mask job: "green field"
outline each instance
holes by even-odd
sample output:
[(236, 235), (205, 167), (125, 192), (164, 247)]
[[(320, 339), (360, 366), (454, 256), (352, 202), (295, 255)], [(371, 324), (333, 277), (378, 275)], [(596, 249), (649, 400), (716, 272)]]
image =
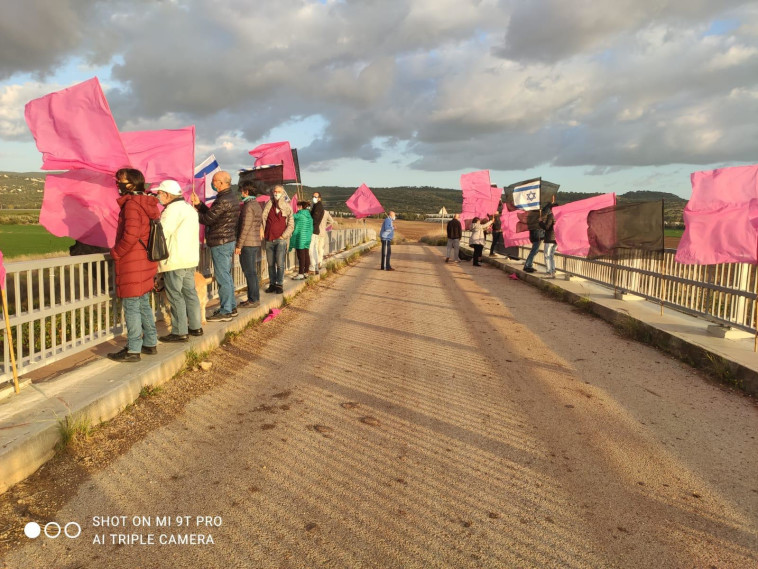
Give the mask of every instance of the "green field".
[(682, 237), (684, 230), (682, 229), (664, 229), (664, 235), (667, 237)]
[(66, 238), (59, 238), (52, 235), (41, 225), (0, 225), (0, 249), (6, 259), (22, 256), (44, 255), (55, 252), (61, 252), (63, 256), (68, 254), (68, 247), (74, 243), (74, 239)]

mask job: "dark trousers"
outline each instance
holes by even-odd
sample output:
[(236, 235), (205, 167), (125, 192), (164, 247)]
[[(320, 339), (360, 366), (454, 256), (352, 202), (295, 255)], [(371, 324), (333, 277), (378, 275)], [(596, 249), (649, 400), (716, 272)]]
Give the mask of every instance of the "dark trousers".
[(391, 240), (387, 240), (381, 239), (382, 245), (381, 268), (383, 270), (390, 269), (391, 267), (390, 259), (391, 255)]
[(242, 270), (247, 282), (247, 301), (252, 302), (256, 302), (260, 300), (260, 296), (258, 274), (258, 261), (260, 253), (260, 246), (242, 246), (239, 258)]
[(537, 241), (536, 243), (532, 243), (532, 247), (526, 259), (525, 264), (525, 268), (532, 268), (533, 261), (536, 255), (539, 250), (541, 243), (541, 241)]
[(496, 248), (498, 245), (502, 240), (502, 232), (497, 232), (493, 231), (492, 236), (492, 242), (489, 254), (491, 255), (495, 253), (496, 253)]
[(473, 265), (477, 266), (481, 264), (480, 260), (482, 256), (484, 245), (480, 244), (472, 245), (474, 251), (473, 258)]
[(299, 274), (305, 275), (308, 273), (310, 261), (309, 249), (296, 249), (297, 256), (299, 265)]

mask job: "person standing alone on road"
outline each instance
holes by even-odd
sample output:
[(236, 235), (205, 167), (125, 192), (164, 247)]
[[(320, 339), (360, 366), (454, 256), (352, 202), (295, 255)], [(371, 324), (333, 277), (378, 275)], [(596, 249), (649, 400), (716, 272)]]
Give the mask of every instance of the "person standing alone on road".
[(237, 226), (240, 210), (237, 200), (231, 189), (231, 175), (225, 171), (219, 171), (212, 177), (212, 188), (217, 191), (217, 197), (210, 208), (202, 202), (196, 194), (192, 193), (192, 202), (199, 214), (199, 221), (206, 226), (206, 243), (210, 249), (214, 270), (214, 276), (217, 282), (220, 306), (207, 320), (212, 321), (229, 321), (237, 314), (234, 290), (234, 282), (231, 273), (236, 240)]
[(391, 210), (384, 221), (380, 233), (380, 237), (382, 245), (381, 260), (381, 270), (386, 270), (391, 271), (396, 269), (391, 267), (390, 256), (391, 258), (391, 245), (394, 238), (394, 228), (395, 212)]
[(446, 226), (447, 238), (447, 248), (445, 262), (449, 262), (451, 259), (451, 249), (453, 253), (453, 260), (456, 264), (460, 262), (459, 251), (460, 240), (462, 236), (462, 227), (459, 220), (460, 214), (456, 213)]

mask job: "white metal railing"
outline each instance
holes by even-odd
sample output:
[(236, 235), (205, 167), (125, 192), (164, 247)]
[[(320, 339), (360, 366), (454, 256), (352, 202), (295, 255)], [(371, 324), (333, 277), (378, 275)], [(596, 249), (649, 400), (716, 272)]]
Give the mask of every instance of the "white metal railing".
[[(757, 268), (749, 264), (729, 263), (713, 265), (683, 265), (675, 261), (676, 249), (666, 249), (663, 254), (640, 251), (623, 250), (617, 259), (589, 259), (555, 252), (557, 270), (607, 286), (635, 294), (677, 310), (704, 318), (710, 321), (750, 332), (756, 332)], [(544, 245), (541, 245), (534, 262), (544, 266)], [(525, 259), (531, 247), (526, 245), (519, 247), (519, 257)], [(485, 255), (491, 243), (491, 235), (488, 235), (488, 243), (485, 249)], [(470, 232), (466, 232), (462, 242), (467, 243)]]
[[(118, 336), (124, 331), (120, 301), (115, 297), (115, 277), (113, 262), (108, 254), (95, 254), (83, 256), (64, 257), (5, 263), (10, 325), (14, 352), (19, 375), (35, 370)], [(353, 246), (375, 238), (375, 231), (368, 228), (332, 230), (325, 248), (326, 255), (332, 255)], [(13, 380), (4, 317), (0, 312), (0, 338), (2, 357), (0, 372), (0, 383)], [(246, 281), (236, 255), (233, 264), (233, 276), (236, 290), (246, 288)], [(212, 262), (206, 248), (201, 245), (201, 261), (198, 268), (205, 275), (212, 275)], [(263, 247), (258, 273), (262, 281), (268, 280), (268, 273)], [(288, 268), (296, 266), (296, 253), (292, 250), (287, 257)], [(217, 284), (214, 279), (209, 290), (209, 298), (217, 297)], [(155, 297), (151, 301), (155, 309)]]

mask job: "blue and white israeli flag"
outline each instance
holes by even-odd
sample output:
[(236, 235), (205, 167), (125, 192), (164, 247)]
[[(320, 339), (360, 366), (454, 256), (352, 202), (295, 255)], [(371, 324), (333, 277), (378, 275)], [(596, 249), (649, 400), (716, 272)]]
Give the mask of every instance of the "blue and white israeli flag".
[(195, 167), (194, 176), (197, 179), (205, 178), (205, 189), (204, 193), (205, 199), (205, 203), (209, 206), (214, 202), (217, 196), (217, 192), (212, 189), (212, 181), (213, 175), (221, 169), (213, 153), (199, 165)]
[(540, 189), (541, 179), (535, 179), (515, 186), (513, 190), (513, 201), (516, 208), (522, 210), (540, 210)]

